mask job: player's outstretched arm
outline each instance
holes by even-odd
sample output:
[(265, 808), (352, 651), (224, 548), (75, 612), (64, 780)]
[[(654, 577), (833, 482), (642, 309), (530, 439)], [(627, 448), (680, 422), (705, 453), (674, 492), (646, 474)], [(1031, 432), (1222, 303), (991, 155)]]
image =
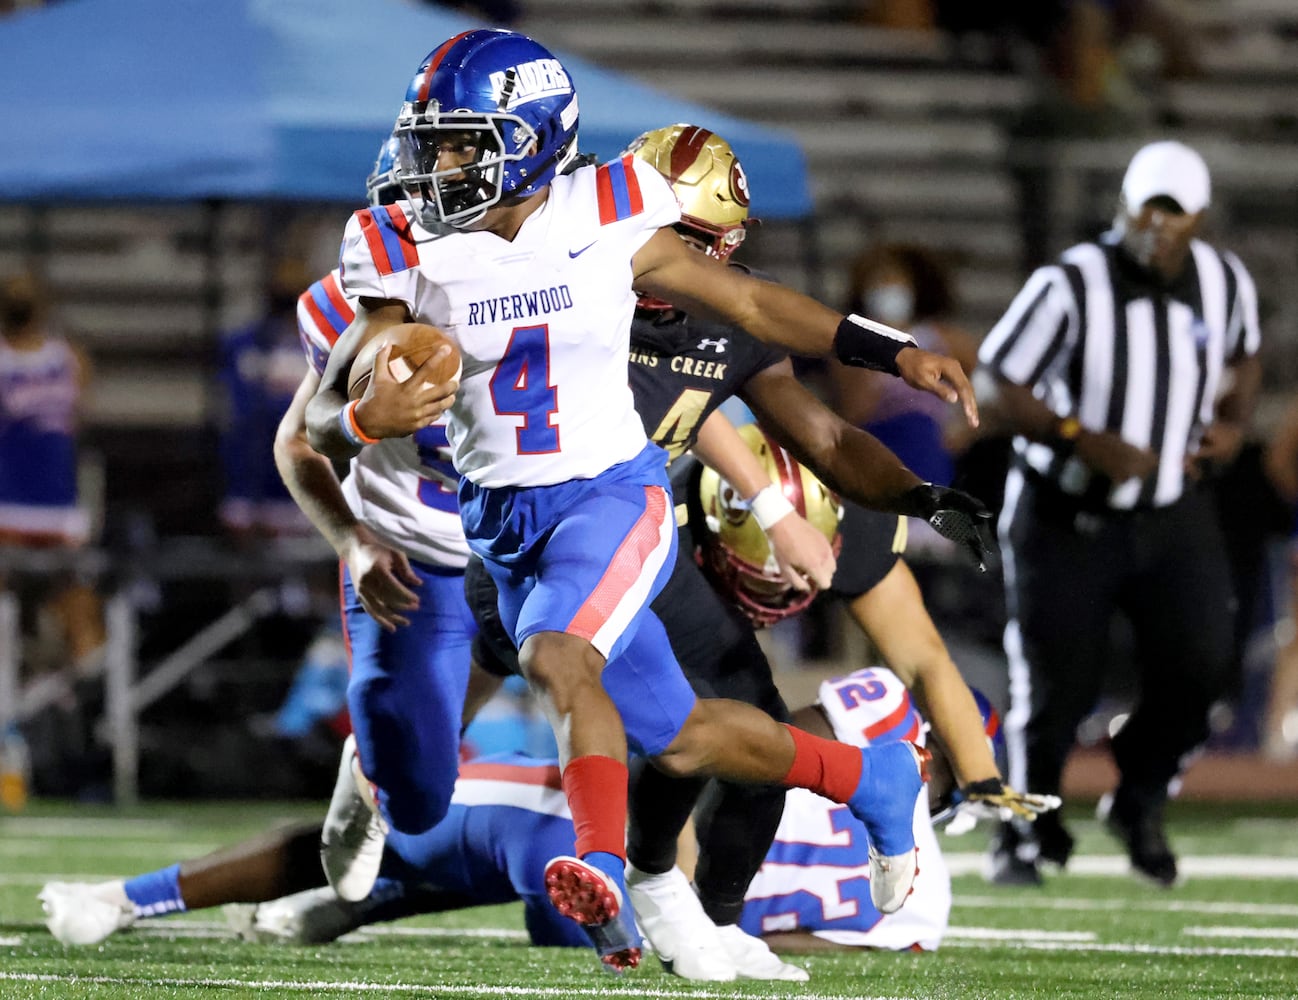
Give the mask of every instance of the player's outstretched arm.
[(636, 289), (668, 301), (687, 311), (704, 314), (741, 327), (760, 339), (808, 356), (835, 357), (846, 364), (888, 372), (903, 378), (910, 385), (962, 406), (971, 427), (979, 423), (973, 389), (958, 360), (919, 349), (910, 336), (864, 317), (844, 315), (788, 287), (752, 276), (694, 251), (670, 229), (660, 230), (637, 252), (632, 262)]
[(999, 557), (990, 514), (977, 499), (960, 491), (921, 482), (892, 451), (872, 435), (847, 423), (803, 386), (795, 377), (790, 362), (784, 361), (771, 366), (751, 378), (740, 393), (767, 430), (830, 487), (843, 496), (869, 508), (922, 518), (944, 536), (960, 544), (983, 570), (996, 566)]
[(885, 663), (909, 690), (922, 716), (928, 721), (944, 747), (959, 785), (1001, 776), (984, 733), (980, 712), (927, 610), (918, 584), (905, 562), (900, 559), (877, 585), (848, 604), (849, 613), (878, 649)]

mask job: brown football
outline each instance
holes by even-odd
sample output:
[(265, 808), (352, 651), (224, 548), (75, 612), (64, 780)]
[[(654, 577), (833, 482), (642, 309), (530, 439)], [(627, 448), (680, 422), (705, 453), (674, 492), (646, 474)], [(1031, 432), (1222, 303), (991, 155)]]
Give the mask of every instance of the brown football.
[(363, 396), (371, 379), (375, 356), (384, 345), (389, 343), (393, 345), (388, 364), (391, 375), (400, 383), (409, 379), (416, 369), (444, 345), (450, 345), (452, 351), (433, 369), (431, 383), (435, 384), (459, 378), (462, 368), (460, 352), (453, 341), (437, 327), (420, 323), (406, 323), (389, 328), (366, 343), (353, 361), (348, 378), (348, 399), (356, 400)]

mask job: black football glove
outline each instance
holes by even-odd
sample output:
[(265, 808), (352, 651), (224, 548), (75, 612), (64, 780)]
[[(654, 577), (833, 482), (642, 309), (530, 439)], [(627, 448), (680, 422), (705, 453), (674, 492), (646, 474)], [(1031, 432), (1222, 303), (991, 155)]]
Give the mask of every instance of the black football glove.
[(926, 483), (908, 490), (903, 499), (911, 515), (923, 518), (942, 536), (957, 543), (970, 552), (981, 571), (993, 571), (1000, 566), (1000, 557), (991, 512), (976, 498), (959, 490)]

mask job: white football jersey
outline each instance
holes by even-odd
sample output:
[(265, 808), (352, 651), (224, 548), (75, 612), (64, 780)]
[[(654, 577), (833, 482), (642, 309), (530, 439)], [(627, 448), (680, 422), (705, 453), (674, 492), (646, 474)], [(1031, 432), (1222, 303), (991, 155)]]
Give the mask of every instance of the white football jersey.
[[(341, 487), (353, 514), (385, 542), (418, 562), (451, 569), (463, 569), (469, 556), (458, 509), (458, 478), (451, 464), (445, 425), (439, 422), (410, 437), (385, 439), (363, 448), (351, 461), (350, 470)], [(323, 374), (332, 346), (354, 317), (356, 301), (342, 292), (336, 271), (315, 283), (299, 297), (297, 316), (304, 352), (317, 374)]]
[(341, 253), (341, 284), (348, 296), (403, 301), (416, 321), (438, 326), (458, 344), (464, 362), (460, 388), (447, 423), (455, 469), (480, 487), (535, 486), (589, 478), (637, 455), (647, 442), (628, 383), (629, 335), (636, 297), (631, 288), (631, 258), (657, 230), (679, 221), (679, 208), (669, 184), (652, 166), (629, 155), (601, 166), (584, 167), (553, 180), (545, 203), (527, 219), (512, 243), (488, 232), (456, 232), (435, 236), (419, 225), (408, 203), (360, 211), (348, 222)]
[[(911, 895), (900, 910), (886, 916), (877, 912), (870, 901), (868, 882), (868, 843), (864, 828), (845, 807), (803, 789), (790, 789), (772, 848), (746, 893), (742, 924), (751, 934), (802, 930), (838, 944), (894, 950), (912, 948), (937, 949), (947, 926), (951, 904), (950, 878), (932, 827), (925, 794), (919, 797), (913, 818), (920, 872)], [(837, 740), (859, 746), (902, 739), (923, 743), (923, 725), (902, 682), (888, 669), (874, 666), (821, 684), (818, 701), (832, 723)]]

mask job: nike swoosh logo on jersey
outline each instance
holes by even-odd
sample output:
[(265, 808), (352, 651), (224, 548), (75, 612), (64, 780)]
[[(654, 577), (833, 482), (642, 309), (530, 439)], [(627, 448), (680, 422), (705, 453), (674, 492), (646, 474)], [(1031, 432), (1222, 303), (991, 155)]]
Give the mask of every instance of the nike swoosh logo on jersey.
[(599, 242), (596, 240), (575, 251), (570, 250), (569, 255), (570, 259), (574, 259), (582, 254), (597, 242)]

